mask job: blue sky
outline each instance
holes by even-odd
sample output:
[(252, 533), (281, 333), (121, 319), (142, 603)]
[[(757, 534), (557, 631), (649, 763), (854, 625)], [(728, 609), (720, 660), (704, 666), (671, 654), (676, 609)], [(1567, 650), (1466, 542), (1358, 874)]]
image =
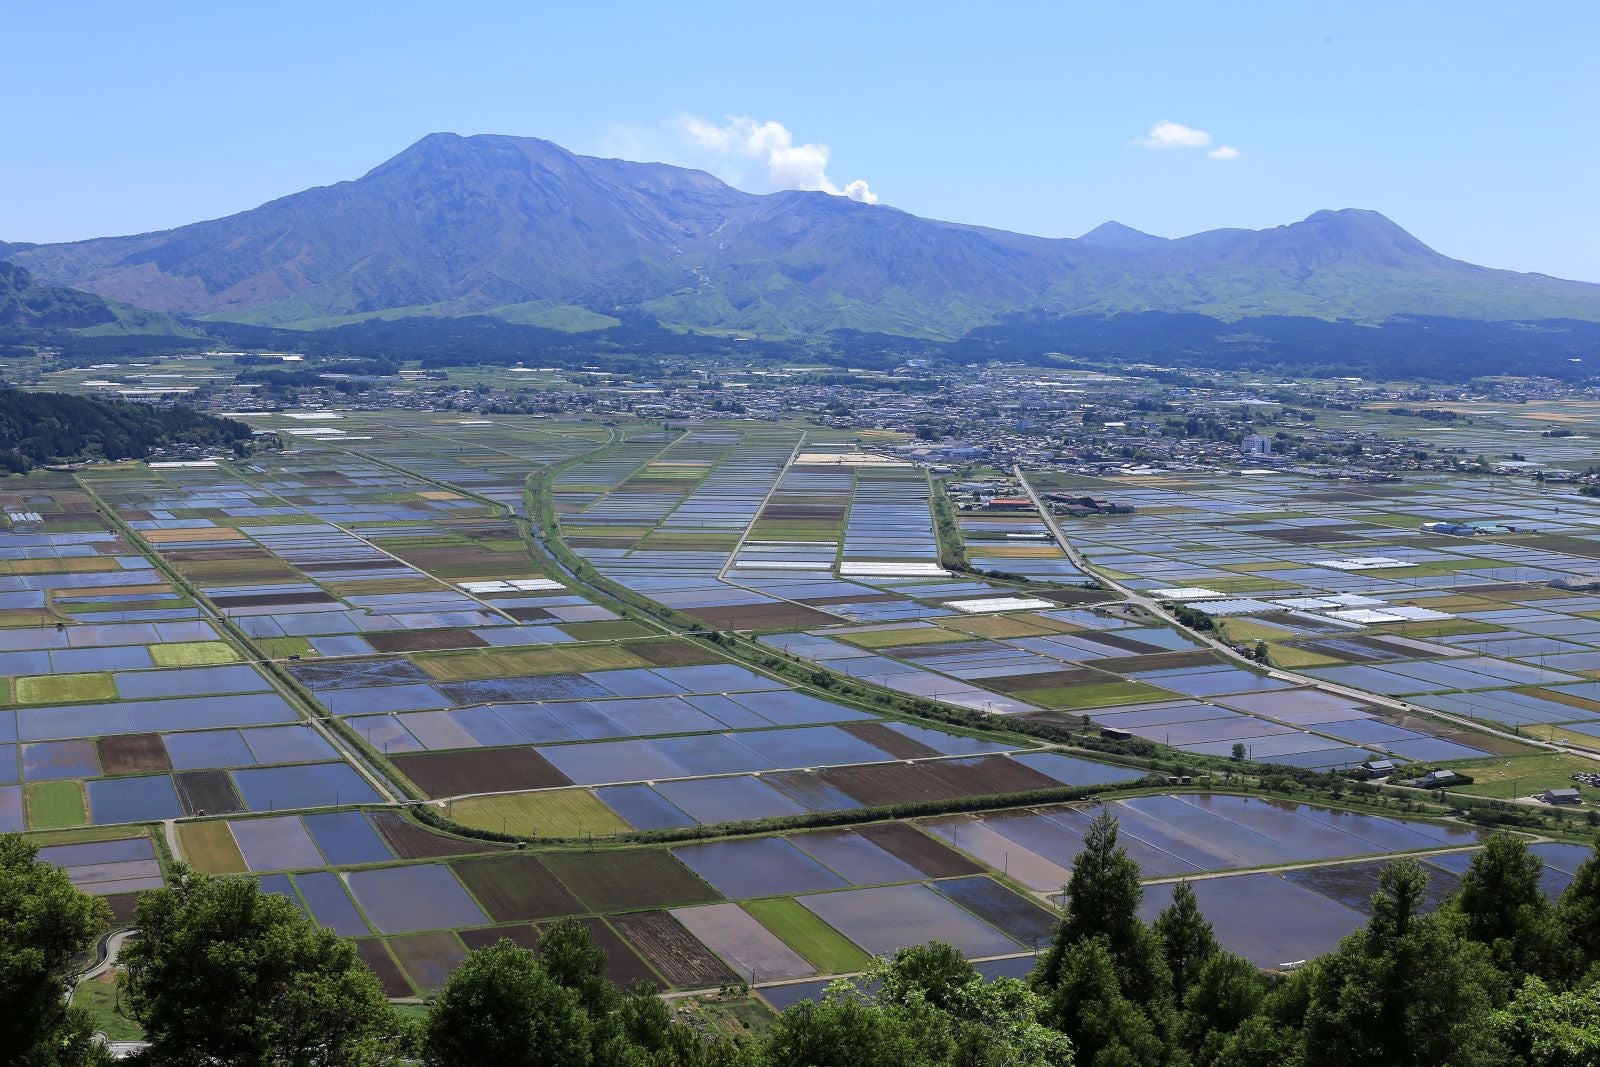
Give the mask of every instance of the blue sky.
[(1328, 206), (1377, 208), (1444, 253), (1488, 265), (1600, 281), (1600, 64), (1594, 57), (1600, 10), (1593, 2), (1181, 3), (885, 3), (798, 5), (698, 3), (321, 3), (11, 4), (4, 23), (8, 103), (0, 120), (0, 240), (52, 241), (163, 228), (245, 209), (306, 187), (354, 178), (433, 130), (537, 135), (582, 152), (700, 165), (745, 188), (864, 181), (882, 202), (922, 215), (1053, 236), (1074, 236), (1109, 218), (1168, 237), (1221, 226), (1277, 226)]

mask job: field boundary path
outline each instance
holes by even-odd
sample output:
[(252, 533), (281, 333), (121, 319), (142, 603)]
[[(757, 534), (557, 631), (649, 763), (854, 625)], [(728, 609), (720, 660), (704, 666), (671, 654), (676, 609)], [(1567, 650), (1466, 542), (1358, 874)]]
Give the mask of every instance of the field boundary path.
[(777, 492), (784, 478), (799, 456), (807, 438), (807, 432), (802, 429), (799, 439), (790, 455), (778, 472), (752, 519), (745, 527), (738, 541), (717, 573), (716, 578), (720, 581), (725, 581), (727, 572), (735, 567), (739, 555), (772, 498)]
[(1526, 737), (1433, 709), (1415, 705), (1397, 698), (1341, 685), (1283, 668), (1265, 665), (1239, 652), (1229, 643), (1217, 637), (1185, 627), (1154, 598), (1130, 588), (1095, 568), (1066, 536), (1019, 464), (1012, 469), (1019, 482), (1072, 564), (1084, 573), (1123, 598), (1125, 602), (1146, 612), (1239, 664), (1270, 677), (1346, 698), (1359, 700), (1395, 711), (1418, 715), (1542, 750), (1576, 755), (1600, 762), (1600, 754), (1586, 749)]
[(364, 752), (346, 740), (339, 731), (331, 728), (319, 709), (280, 676), (277, 664), (197, 587), (173, 568), (138, 531), (120, 517), (103, 498), (81, 479), (74, 479), (96, 507), (103, 521), (140, 550), (158, 571), (193, 600), (196, 606), (234, 648), (246, 652), (248, 661), (263, 665), (262, 675), (291, 706), (301, 712), (302, 718), (338, 752), (378, 793), (386, 803), (403, 803), (408, 799), (381, 769), (370, 764)]

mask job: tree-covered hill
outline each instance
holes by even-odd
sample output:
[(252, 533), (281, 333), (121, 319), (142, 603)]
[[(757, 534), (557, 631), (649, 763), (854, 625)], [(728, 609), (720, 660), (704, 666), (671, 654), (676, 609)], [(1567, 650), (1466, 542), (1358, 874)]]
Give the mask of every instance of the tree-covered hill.
[(71, 328), (87, 328), (115, 322), (118, 316), (105, 299), (93, 294), (73, 289), (37, 284), (28, 270), (9, 262), (0, 261), (0, 327)]
[(21, 473), (38, 464), (98, 459), (116, 460), (145, 458), (156, 448), (183, 445), (225, 447), (240, 451), (252, 437), (252, 430), (242, 422), (208, 416), (184, 406), (156, 407), (123, 401), (94, 399), (55, 393), (40, 393), (0, 389), (0, 472)]
[[(11, 345), (42, 345), (57, 348), (63, 339), (114, 339), (132, 336), (161, 339), (165, 343), (196, 336), (167, 314), (111, 300), (83, 290), (40, 283), (25, 267), (0, 259), (0, 355)], [(0, 255), (11, 246), (0, 245)]]

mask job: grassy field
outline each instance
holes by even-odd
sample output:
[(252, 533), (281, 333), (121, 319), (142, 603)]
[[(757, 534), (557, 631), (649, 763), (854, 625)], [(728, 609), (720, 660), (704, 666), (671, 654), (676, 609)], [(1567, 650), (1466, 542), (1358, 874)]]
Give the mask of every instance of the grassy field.
[(85, 1008), (91, 1016), (94, 1029), (103, 1032), (110, 1041), (140, 1041), (145, 1035), (139, 1024), (120, 1011), (115, 969), (100, 976), (80, 983), (73, 992), (73, 1004)]
[(1013, 559), (1030, 559), (1061, 558), (1065, 554), (1055, 545), (1020, 545), (982, 541), (968, 540), (965, 545), (969, 553), (974, 556)]
[(43, 832), (31, 832), (27, 838), (30, 843), (41, 848), (53, 845), (82, 843), (126, 839), (132, 837), (148, 837), (143, 827), (123, 825), (104, 825)]
[(1273, 666), (1290, 669), (1338, 665), (1347, 662), (1339, 658), (1283, 644), (1268, 641), (1268, 651), (1269, 661)]
[(631, 829), (628, 824), (585, 789), (572, 789), (469, 798), (451, 803), (448, 812), (449, 817), (465, 826), (532, 837), (575, 837), (587, 834), (606, 835)]
[(1054, 632), (1036, 622), (1033, 617), (995, 615), (969, 619), (944, 621), (944, 625), (974, 636), (999, 639), (1037, 636)]
[(29, 826), (34, 829), (57, 829), (82, 826), (87, 818), (84, 795), (81, 784), (76, 781), (46, 781), (27, 784), (25, 792)]
[(841, 528), (836, 524), (792, 524), (786, 521), (761, 520), (751, 527), (750, 536), (752, 540), (775, 540), (818, 543), (838, 540), (841, 535)]
[(159, 667), (176, 667), (209, 665), (236, 662), (240, 658), (230, 646), (223, 642), (181, 642), (148, 646), (153, 663)]
[(705, 533), (672, 531), (674, 532), (657, 532), (647, 535), (638, 542), (641, 547), (653, 550), (683, 550), (698, 551), (731, 550), (739, 543), (740, 535), (736, 532), (721, 533), (709, 532)]
[(771, 898), (746, 902), (744, 908), (764, 926), (825, 974), (836, 974), (862, 970), (870, 961), (869, 956), (811, 912), (790, 898)]
[(1550, 700), (1587, 711), (1600, 711), (1600, 701), (1578, 696), (1574, 694), (1533, 687), (1525, 687), (1513, 691), (1521, 694), (1528, 695)]
[(649, 666), (622, 646), (601, 644), (592, 646), (524, 649), (474, 650), (463, 653), (449, 653), (414, 657), (412, 661), (440, 681), (455, 681), (529, 675), (541, 675), (598, 670), (622, 669)]
[[(1600, 762), (1582, 757), (1558, 753), (1538, 753), (1526, 755), (1459, 762), (1450, 765), (1474, 777), (1473, 785), (1453, 790), (1461, 793), (1498, 798), (1524, 797), (1541, 793), (1547, 788), (1572, 787), (1571, 775), (1583, 771), (1600, 772)], [(1580, 785), (1587, 801), (1600, 800), (1600, 791)]]
[(305, 656), (312, 651), (308, 639), (301, 637), (285, 637), (260, 639), (256, 642), (267, 656), (274, 659), (280, 659), (295, 655)]
[(1577, 748), (1595, 751), (1600, 751), (1600, 737), (1578, 733), (1560, 725), (1533, 724), (1519, 728), (1518, 733), (1522, 736), (1538, 740), (1558, 742)]
[(626, 639), (651, 635), (652, 631), (632, 621), (620, 619), (582, 623), (560, 624), (558, 628), (578, 641), (600, 641)]
[(248, 868), (236, 843), (226, 824), (220, 821), (179, 824), (179, 839), (188, 862), (196, 869), (206, 874), (229, 874), (246, 872)]
[(1272, 624), (1240, 618), (1229, 618), (1217, 621), (1217, 634), (1230, 643), (1252, 645), (1262, 640), (1267, 643), (1270, 663), (1274, 666), (1291, 669), (1345, 664), (1347, 660), (1321, 652), (1297, 647), (1287, 643), (1295, 632)]
[(106, 672), (28, 676), (15, 679), (16, 698), (19, 703), (32, 704), (95, 702), (115, 699), (117, 695), (111, 675)]
[(745, 1039), (761, 1033), (770, 1026), (774, 1018), (772, 1011), (762, 1002), (752, 997), (735, 1000), (725, 1000), (709, 994), (702, 997), (677, 999), (674, 1003), (678, 1009), (692, 1013), (703, 1025), (707, 1032), (728, 1040)]
[(901, 629), (881, 630), (839, 635), (843, 640), (863, 648), (880, 649), (966, 640), (966, 635), (936, 627), (909, 627)]
[(1058, 710), (1080, 709), (1177, 698), (1175, 693), (1141, 682), (1123, 681), (1079, 686), (1063, 686), (1043, 689), (1018, 691), (1015, 696), (1027, 702)]
[(1253, 642), (1259, 640), (1270, 641), (1291, 638), (1295, 632), (1283, 627), (1244, 618), (1227, 618), (1216, 621), (1217, 632), (1225, 640), (1236, 643)]

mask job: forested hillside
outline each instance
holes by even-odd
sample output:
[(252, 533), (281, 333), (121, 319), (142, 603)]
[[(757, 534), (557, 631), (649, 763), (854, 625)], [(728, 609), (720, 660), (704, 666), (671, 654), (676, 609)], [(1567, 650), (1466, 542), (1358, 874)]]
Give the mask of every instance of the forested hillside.
[(90, 293), (68, 288), (36, 284), (28, 270), (0, 259), (0, 327), (85, 328), (115, 322), (118, 317), (103, 298)]
[(158, 407), (122, 401), (85, 398), (55, 393), (41, 393), (0, 389), (0, 472), (21, 473), (38, 464), (96, 459), (142, 459), (158, 448), (175, 445), (222, 446), (238, 450), (253, 437), (250, 428), (242, 422), (203, 415), (186, 406)]

